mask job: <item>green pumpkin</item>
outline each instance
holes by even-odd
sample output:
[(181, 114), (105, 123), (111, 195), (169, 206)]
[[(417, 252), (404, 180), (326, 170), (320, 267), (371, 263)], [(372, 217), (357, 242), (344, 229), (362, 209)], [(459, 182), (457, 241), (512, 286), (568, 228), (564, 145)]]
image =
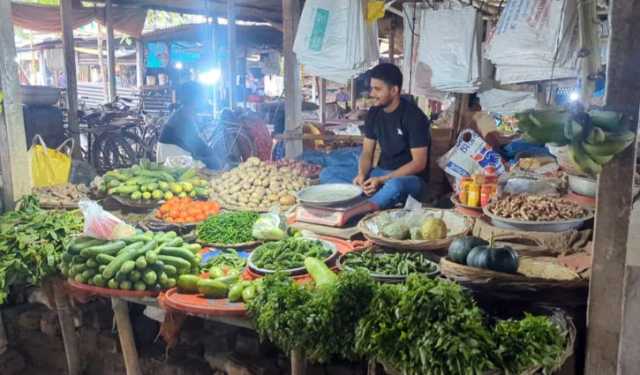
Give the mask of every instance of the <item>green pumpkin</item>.
[(461, 264), (467, 264), (467, 257), (470, 252), (474, 247), (486, 245), (489, 243), (482, 239), (476, 237), (470, 236), (463, 236), (465, 237), (460, 237), (453, 240), (448, 249), (448, 258), (454, 262)]
[(518, 268), (519, 264), (519, 258), (518, 254), (515, 250), (508, 246), (503, 247), (490, 249), (489, 254), (489, 261), (488, 265), (491, 270), (498, 272), (513, 273), (517, 273)]
[(488, 245), (475, 246), (469, 253), (466, 260), (468, 266), (486, 269), (498, 272), (511, 273), (517, 273), (519, 262), (519, 257), (517, 252), (509, 246), (495, 247), (492, 240)]
[(472, 249), (467, 255), (466, 264), (472, 267), (488, 269), (489, 257), (489, 253), (490, 247), (487, 245), (483, 245), (481, 246), (477, 246)]

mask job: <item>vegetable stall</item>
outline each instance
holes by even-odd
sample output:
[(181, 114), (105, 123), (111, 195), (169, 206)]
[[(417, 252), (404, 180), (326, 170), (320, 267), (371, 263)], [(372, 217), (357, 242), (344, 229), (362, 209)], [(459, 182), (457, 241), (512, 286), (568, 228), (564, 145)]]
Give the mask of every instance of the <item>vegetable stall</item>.
[[(603, 110), (573, 105), (521, 110), (500, 119), (526, 143), (549, 150), (543, 155), (524, 153), (513, 159), (501, 156), (481, 138), (462, 129), (465, 97), (458, 93), (452, 151), (436, 162), (450, 177), (453, 193), (433, 206), (409, 200), (404, 207), (362, 215), (363, 192), (354, 187), (317, 185), (292, 161), (269, 163), (252, 158), (212, 178), (207, 171), (145, 161), (130, 167), (106, 172), (89, 186), (65, 185), (35, 188), (14, 209), (0, 216), (0, 305), (13, 303), (26, 286), (54, 286), (59, 295), (61, 279), (67, 294), (78, 302), (87, 298), (110, 299), (128, 375), (142, 373), (127, 303), (149, 306), (171, 316), (190, 316), (249, 328), (291, 358), (291, 374), (301, 374), (302, 363), (367, 362), (370, 374), (511, 374), (552, 373), (582, 360), (586, 332), (584, 318), (589, 288), (602, 283), (597, 265), (602, 263), (603, 223), (613, 217), (604, 202), (627, 203), (627, 198), (616, 200), (610, 174), (620, 173), (637, 141), (630, 109)], [(78, 361), (73, 324), (69, 327), (68, 305), (58, 305), (71, 374), (73, 357)], [(356, 241), (325, 234), (352, 223), (360, 235)], [(454, 156), (472, 144), (481, 146), (464, 163)], [(477, 77), (462, 78), (452, 86), (475, 86)], [(288, 103), (287, 127), (296, 119), (292, 103)], [(300, 223), (313, 224), (318, 231), (300, 230)]]

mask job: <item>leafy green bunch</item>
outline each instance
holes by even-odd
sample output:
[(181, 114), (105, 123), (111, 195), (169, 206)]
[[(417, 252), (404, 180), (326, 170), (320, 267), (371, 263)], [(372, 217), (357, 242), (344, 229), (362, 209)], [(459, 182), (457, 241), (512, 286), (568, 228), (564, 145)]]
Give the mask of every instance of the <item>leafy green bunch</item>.
[(18, 210), (6, 213), (0, 216), (0, 304), (4, 303), (8, 297), (10, 285), (23, 284), (38, 285), (46, 277), (57, 273), (65, 245), (73, 235), (81, 232), (83, 228), (83, 218), (79, 212), (53, 211), (40, 210), (36, 197), (28, 196), (20, 202)]

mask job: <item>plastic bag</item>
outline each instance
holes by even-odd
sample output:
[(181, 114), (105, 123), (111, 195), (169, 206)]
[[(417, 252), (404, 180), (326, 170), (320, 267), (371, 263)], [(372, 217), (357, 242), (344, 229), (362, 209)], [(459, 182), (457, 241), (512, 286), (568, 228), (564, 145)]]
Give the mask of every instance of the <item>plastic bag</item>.
[(438, 165), (448, 174), (453, 176), (457, 179), (473, 175), (477, 172), (485, 172), (485, 174), (494, 174), (499, 176), (506, 172), (502, 157), (475, 132), (471, 130), (464, 130), (457, 139), (456, 145), (438, 160)]
[(32, 179), (34, 187), (44, 187), (64, 184), (68, 182), (71, 169), (72, 160), (69, 154), (60, 150), (71, 141), (71, 149), (73, 149), (73, 139), (68, 139), (56, 149), (48, 148), (40, 136), (36, 135), (33, 141), (33, 145), (29, 151), (31, 160)]
[(84, 235), (90, 237), (106, 240), (116, 240), (131, 237), (136, 233), (134, 227), (126, 223), (101, 207), (97, 202), (89, 200), (81, 200), (78, 205), (84, 217)]
[(261, 215), (254, 224), (252, 228), (252, 235), (255, 239), (264, 240), (283, 240), (287, 235), (287, 227), (286, 222), (277, 212), (273, 211), (262, 215)]

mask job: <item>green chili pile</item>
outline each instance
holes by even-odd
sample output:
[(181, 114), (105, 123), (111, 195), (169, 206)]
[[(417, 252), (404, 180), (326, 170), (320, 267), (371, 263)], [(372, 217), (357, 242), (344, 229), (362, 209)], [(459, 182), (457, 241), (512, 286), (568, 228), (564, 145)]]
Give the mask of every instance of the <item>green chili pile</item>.
[(343, 265), (349, 268), (364, 268), (374, 274), (393, 276), (406, 276), (413, 273), (420, 273), (425, 274), (433, 272), (437, 269), (436, 265), (421, 254), (417, 253), (385, 253), (372, 251), (368, 250), (363, 252), (351, 252), (346, 254), (344, 260)]
[(213, 244), (236, 244), (250, 242), (254, 240), (252, 233), (252, 228), (259, 215), (252, 212), (224, 212), (217, 215), (211, 216), (197, 227), (197, 239), (203, 242)]
[(254, 250), (251, 259), (254, 265), (259, 268), (269, 270), (285, 270), (297, 268), (304, 266), (304, 259), (308, 257), (324, 259), (332, 254), (332, 250), (326, 247), (321, 241), (306, 239), (298, 237), (292, 237), (281, 241), (265, 243)]

